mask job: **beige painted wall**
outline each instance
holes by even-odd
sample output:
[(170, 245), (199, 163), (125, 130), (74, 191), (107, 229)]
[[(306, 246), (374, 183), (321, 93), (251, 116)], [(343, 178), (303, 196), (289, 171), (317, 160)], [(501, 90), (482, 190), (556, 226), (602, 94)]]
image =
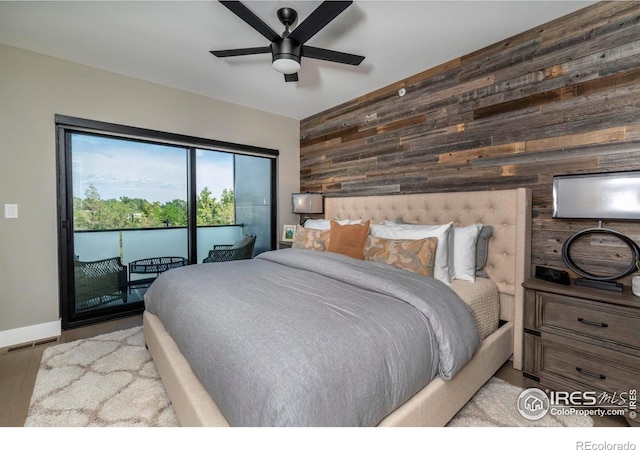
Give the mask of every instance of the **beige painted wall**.
[(290, 213), (290, 193), (299, 191), (299, 124), (297, 120), (239, 106), (76, 64), (0, 44), (0, 205), (16, 203), (19, 207), (19, 219), (0, 218), (0, 346), (16, 334), (15, 330), (59, 320), (59, 304), (57, 258), (56, 161), (54, 115), (59, 114), (231, 142), (272, 148), (280, 151), (278, 171), (278, 210), (279, 224), (296, 222), (298, 218)]

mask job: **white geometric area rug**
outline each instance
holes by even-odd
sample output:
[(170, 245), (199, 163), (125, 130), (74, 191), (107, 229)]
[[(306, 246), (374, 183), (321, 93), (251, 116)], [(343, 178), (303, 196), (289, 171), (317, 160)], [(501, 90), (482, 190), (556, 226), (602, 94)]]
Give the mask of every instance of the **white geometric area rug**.
[(570, 415), (564, 416), (547, 414), (540, 419), (533, 421), (522, 416), (517, 409), (517, 401), (523, 389), (498, 378), (494, 377), (487, 382), (447, 425), (449, 427), (593, 427), (594, 423), (592, 418), (588, 416)]
[(106, 427), (122, 427), (135, 426), (150, 427), (163, 426), (170, 427), (180, 425), (149, 353), (144, 344), (142, 326), (58, 345), (45, 349), (37, 376), (25, 427), (83, 427), (87, 426)]
[[(180, 425), (150, 355), (144, 344), (142, 326), (58, 345), (45, 349), (37, 376), (25, 427), (174, 427)], [(517, 399), (523, 390), (495, 377), (487, 383), (447, 426), (454, 427), (520, 427), (535, 426), (558, 427), (578, 427), (593, 426), (592, 418), (580, 416), (567, 416), (557, 417), (548, 415), (538, 421), (530, 421), (521, 416), (516, 409)]]

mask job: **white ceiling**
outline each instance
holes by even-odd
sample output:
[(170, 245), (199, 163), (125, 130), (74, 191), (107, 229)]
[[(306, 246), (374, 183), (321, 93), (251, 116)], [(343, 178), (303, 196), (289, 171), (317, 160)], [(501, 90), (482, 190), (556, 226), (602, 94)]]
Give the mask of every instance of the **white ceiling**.
[[(458, 57), (587, 6), (594, 1), (357, 1), (309, 41), (309, 45), (366, 56), (364, 62), (357, 67), (303, 58), (299, 83), (285, 83), (281, 74), (272, 69), (269, 54), (219, 59), (210, 54), (210, 50), (265, 46), (269, 44), (265, 38), (217, 1), (16, 1), (0, 1), (0, 43), (25, 49), (171, 87), (297, 119), (304, 118)], [(289, 5), (298, 11), (300, 23), (319, 5), (320, 1), (246, 1), (246, 5), (279, 34), (284, 29), (276, 17), (276, 10)]]

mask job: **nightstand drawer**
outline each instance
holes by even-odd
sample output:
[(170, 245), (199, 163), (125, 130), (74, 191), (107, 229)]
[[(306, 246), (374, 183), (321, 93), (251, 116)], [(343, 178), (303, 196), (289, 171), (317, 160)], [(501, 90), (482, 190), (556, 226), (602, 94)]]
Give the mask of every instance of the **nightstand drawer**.
[(610, 392), (626, 392), (632, 389), (637, 389), (637, 381), (640, 374), (631, 372), (611, 365), (601, 360), (574, 353), (571, 349), (567, 348), (546, 346), (543, 351), (542, 358), (542, 371), (555, 374), (563, 378)]
[(549, 334), (543, 334), (542, 336), (533, 338), (531, 350), (537, 354), (536, 363), (524, 370), (543, 379), (553, 378), (567, 385), (586, 385), (607, 392), (626, 392), (632, 389), (638, 389), (637, 383), (640, 378), (640, 358), (636, 356), (621, 354), (612, 350), (604, 349), (589, 344), (576, 342), (569, 343), (561, 337)]
[(538, 326), (542, 331), (546, 328), (566, 330), (579, 333), (584, 335), (633, 347), (640, 348), (640, 315), (631, 313), (616, 306), (541, 292), (538, 292), (538, 298), (540, 315), (538, 319)]

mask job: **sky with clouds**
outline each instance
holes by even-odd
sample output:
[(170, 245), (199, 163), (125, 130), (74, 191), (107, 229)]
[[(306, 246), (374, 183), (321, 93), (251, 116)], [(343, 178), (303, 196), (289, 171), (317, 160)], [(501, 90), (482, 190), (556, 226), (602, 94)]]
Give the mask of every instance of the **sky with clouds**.
[[(176, 199), (186, 199), (187, 191), (187, 152), (184, 148), (79, 134), (74, 134), (72, 142), (73, 174), (74, 196), (84, 198), (86, 190), (91, 183), (96, 187), (102, 199), (117, 199), (121, 197), (143, 198), (151, 202), (157, 201), (163, 203)], [(197, 167), (197, 188), (198, 194), (206, 185), (216, 198), (220, 198), (223, 189), (233, 189), (233, 155), (227, 153), (204, 150), (198, 150), (196, 155)]]

